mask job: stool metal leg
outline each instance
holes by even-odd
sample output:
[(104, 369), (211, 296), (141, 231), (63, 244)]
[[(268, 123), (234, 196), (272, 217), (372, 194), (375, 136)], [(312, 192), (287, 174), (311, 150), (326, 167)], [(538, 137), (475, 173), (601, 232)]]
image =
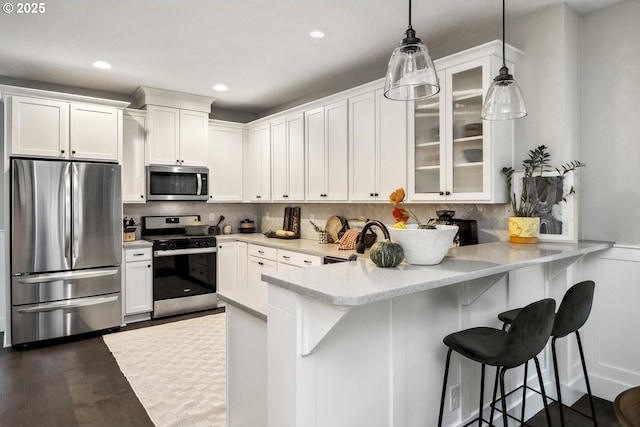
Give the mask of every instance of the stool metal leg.
[(485, 369), (485, 364), (482, 364), (481, 369), (481, 381), (480, 398), (478, 416), (478, 427), (482, 427), (483, 423), (483, 397), (484, 391)]
[(547, 424), (551, 427), (551, 421), (550, 414), (547, 402), (546, 394), (544, 388), (541, 370), (539, 361), (537, 356), (535, 355), (534, 360), (539, 381), (540, 389), (543, 401), (543, 403), (547, 420)]
[(497, 393), (499, 378), (500, 368), (496, 366), (496, 373), (495, 377), (493, 394), (492, 401), (490, 405), (491, 410), (490, 413), (489, 423), (492, 427), (493, 426), (493, 422)]
[(595, 408), (589, 380), (587, 370), (586, 364), (580, 337), (579, 332), (576, 330), (575, 332), (578, 346), (580, 355), (587, 392), (589, 397), (592, 415), (593, 422), (595, 427), (597, 427), (597, 424)]
[(503, 415), (503, 425), (504, 427), (508, 427), (507, 419), (508, 419), (507, 411), (506, 406), (506, 396), (504, 382), (504, 377), (506, 370), (506, 368), (500, 368), (500, 385), (501, 399), (501, 403)]
[(552, 355), (553, 359), (554, 373), (556, 385), (557, 399), (559, 409), (560, 419), (560, 423), (561, 427), (565, 427), (564, 418), (563, 407), (561, 393), (561, 389), (558, 368), (556, 349), (555, 344), (557, 337), (553, 337), (551, 343)]
[(445, 367), (444, 377), (440, 408), (439, 410), (438, 427), (442, 426), (443, 413), (446, 394), (446, 389), (449, 367), (452, 350), (453, 349), (449, 348), (447, 353)]
[(528, 360), (524, 365), (524, 373), (523, 388), (522, 401), (521, 420), (521, 424), (523, 424), (525, 420), (525, 416), (526, 396), (527, 387), (528, 365)]

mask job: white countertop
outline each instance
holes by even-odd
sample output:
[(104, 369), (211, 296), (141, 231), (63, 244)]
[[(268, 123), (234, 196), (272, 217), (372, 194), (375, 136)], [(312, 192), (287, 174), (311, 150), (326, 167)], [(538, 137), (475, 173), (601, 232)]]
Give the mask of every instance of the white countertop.
[(512, 270), (534, 265), (578, 258), (586, 254), (607, 249), (613, 246), (612, 242), (583, 241), (576, 243), (558, 243), (514, 244), (507, 242), (498, 242), (467, 246), (451, 249), (440, 264), (432, 266), (418, 266), (404, 263), (395, 268), (379, 268), (368, 259), (301, 269), (285, 270), (262, 275), (263, 280), (271, 284), (283, 287), (307, 297), (315, 298), (330, 304), (340, 306), (357, 306), (467, 281), (506, 273)]
[(267, 321), (267, 308), (268, 304), (267, 293), (267, 287), (265, 286), (260, 289), (250, 288), (240, 288), (231, 290), (227, 290), (223, 292), (218, 292), (218, 297), (229, 304), (233, 305), (246, 312), (262, 320)]
[(152, 247), (152, 242), (151, 242), (144, 240), (132, 240), (134, 241), (129, 241), (123, 242), (123, 248), (126, 249), (144, 248), (148, 248)]

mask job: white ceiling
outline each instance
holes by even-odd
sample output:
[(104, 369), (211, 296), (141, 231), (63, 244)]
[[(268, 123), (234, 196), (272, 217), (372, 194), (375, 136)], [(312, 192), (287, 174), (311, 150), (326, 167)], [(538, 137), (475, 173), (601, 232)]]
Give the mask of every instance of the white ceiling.
[[(403, 36), (408, 22), (408, 0), (55, 0), (46, 2), (44, 14), (34, 15), (1, 13), (0, 18), (0, 76), (72, 86), (130, 95), (141, 85), (215, 97), (214, 107), (257, 114), (312, 95), (324, 95), (382, 77), (391, 52)], [(413, 26), (430, 50), (450, 41), (464, 31), (468, 34), (493, 29), (500, 35), (501, 0), (413, 0)], [(581, 15), (622, 0), (508, 0), (507, 5), (507, 20), (524, 15), (541, 8), (564, 2)], [(90, 64), (99, 59), (112, 63), (112, 70), (97, 70)], [(230, 89), (222, 94), (211, 88), (217, 83), (225, 83)], [(321, 30), (327, 34), (322, 40), (307, 36), (313, 30)]]

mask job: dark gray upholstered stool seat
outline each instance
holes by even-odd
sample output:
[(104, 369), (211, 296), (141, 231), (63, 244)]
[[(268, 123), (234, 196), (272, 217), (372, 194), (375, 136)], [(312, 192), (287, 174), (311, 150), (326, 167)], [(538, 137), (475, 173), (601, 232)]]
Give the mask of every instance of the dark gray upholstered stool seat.
[(614, 405), (614, 410), (619, 423), (624, 427), (640, 427), (640, 386), (638, 387), (631, 388), (622, 392), (615, 398)]
[[(596, 427), (597, 427), (596, 415), (582, 346), (580, 336), (578, 331), (588, 319), (592, 306), (595, 283), (589, 279), (578, 283), (572, 286), (565, 294), (555, 316), (553, 328), (551, 332), (552, 342), (552, 351), (557, 397), (559, 407), (561, 426), (565, 426), (558, 368), (557, 357), (555, 343), (556, 339), (564, 337), (572, 333), (575, 333), (582, 364), (587, 391), (590, 401), (592, 415), (581, 414), (591, 419)], [(515, 320), (522, 308), (501, 312), (498, 317), (504, 324), (504, 329)], [(525, 377), (527, 371), (525, 365)]]
[(483, 420), (482, 410), (483, 406), (484, 378), (486, 365), (497, 367), (489, 423), (492, 424), (497, 396), (498, 382), (500, 385), (501, 399), (504, 426), (506, 427), (508, 414), (506, 409), (504, 379), (505, 372), (509, 369), (522, 365), (531, 359), (535, 361), (548, 423), (550, 420), (539, 363), (536, 355), (542, 351), (548, 340), (554, 323), (555, 300), (551, 299), (545, 299), (530, 304), (522, 309), (515, 317), (508, 331), (486, 327), (476, 327), (450, 334), (443, 339), (444, 344), (448, 346), (445, 368), (439, 416), (438, 426), (442, 425), (443, 412), (446, 394), (447, 381), (451, 354), (454, 350), (458, 353), (481, 364), (481, 385), (478, 422), (481, 427)]

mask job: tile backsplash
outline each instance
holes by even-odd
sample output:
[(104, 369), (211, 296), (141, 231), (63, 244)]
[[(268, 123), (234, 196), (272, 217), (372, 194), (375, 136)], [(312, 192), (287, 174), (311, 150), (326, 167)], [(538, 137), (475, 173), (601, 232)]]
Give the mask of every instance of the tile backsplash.
[[(231, 225), (233, 232), (237, 234), (240, 221), (247, 218), (255, 221), (259, 232), (282, 229), (283, 225), (285, 206), (301, 206), (301, 238), (316, 239), (317, 235), (310, 221), (312, 217), (315, 224), (323, 228), (328, 218), (335, 215), (347, 218), (351, 228), (361, 228), (365, 222), (356, 218), (376, 219), (390, 226), (395, 222), (391, 214), (392, 206), (388, 203), (291, 203), (287, 204), (273, 203), (258, 204), (240, 203), (225, 203), (213, 204), (201, 202), (150, 202), (143, 204), (124, 204), (124, 216), (135, 219), (138, 224), (141, 216), (160, 215), (183, 215), (200, 214), (203, 222), (214, 225), (221, 214), (226, 217), (220, 226)], [(478, 220), (478, 242), (483, 243), (507, 239), (507, 219), (509, 215), (509, 205), (453, 204), (409, 204), (405, 204), (424, 222), (432, 218), (437, 218), (436, 210), (447, 209), (456, 211), (454, 218)], [(140, 238), (140, 226), (136, 232), (136, 238)], [(216, 220), (210, 221), (209, 216), (212, 212)]]
[[(365, 222), (356, 218), (377, 219), (387, 225), (392, 225), (395, 221), (392, 216), (392, 206), (388, 203), (292, 203), (288, 204), (263, 204), (257, 205), (259, 222), (263, 231), (282, 229), (285, 206), (301, 206), (301, 237), (311, 239), (318, 238), (311, 221), (322, 228), (329, 217), (336, 215), (347, 218), (351, 228), (361, 228)], [(455, 210), (454, 218), (465, 219), (475, 219), (478, 223), (478, 235), (479, 243), (484, 243), (508, 239), (507, 221), (510, 213), (509, 205), (491, 205), (469, 204), (448, 205), (442, 204), (405, 204), (423, 223), (432, 218), (437, 218), (436, 211), (444, 209)]]

